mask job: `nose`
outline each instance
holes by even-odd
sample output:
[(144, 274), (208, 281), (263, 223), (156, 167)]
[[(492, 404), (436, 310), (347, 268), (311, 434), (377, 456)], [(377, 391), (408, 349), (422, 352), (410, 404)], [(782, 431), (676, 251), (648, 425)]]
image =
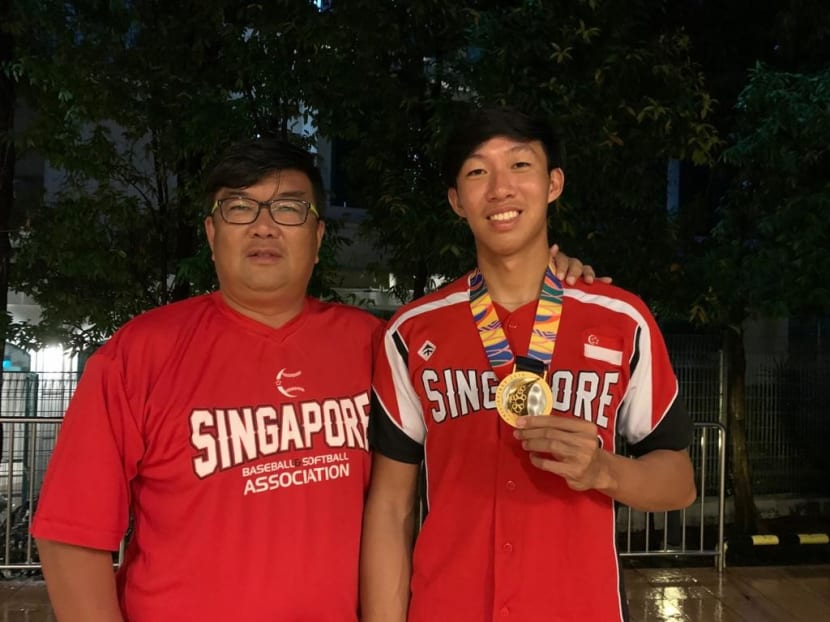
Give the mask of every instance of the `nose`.
[(268, 208), (261, 206), (255, 221), (248, 226), (251, 228), (252, 235), (262, 237), (273, 237), (281, 230), (280, 226), (275, 222), (271, 216)]
[(512, 182), (512, 178), (509, 171), (495, 169), (490, 172), (488, 180), (488, 199), (499, 201), (512, 196), (514, 191)]

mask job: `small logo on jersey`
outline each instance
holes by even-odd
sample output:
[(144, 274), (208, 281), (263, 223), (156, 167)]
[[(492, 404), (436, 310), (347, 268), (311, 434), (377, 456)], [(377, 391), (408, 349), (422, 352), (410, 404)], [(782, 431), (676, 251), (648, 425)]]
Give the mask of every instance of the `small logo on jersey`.
[(599, 339), (596, 335), (592, 334), (587, 337), (587, 343), (591, 345), (599, 345), (600, 340)]
[(291, 379), (299, 377), (302, 373), (301, 371), (293, 372), (286, 371), (286, 368), (282, 368), (275, 376), (275, 385), (280, 393), (286, 397), (293, 398), (306, 390), (302, 387), (298, 386), (284, 386), (285, 379)]
[(435, 345), (429, 341), (425, 341), (418, 351), (419, 356), (426, 361), (430, 358), (437, 349)]

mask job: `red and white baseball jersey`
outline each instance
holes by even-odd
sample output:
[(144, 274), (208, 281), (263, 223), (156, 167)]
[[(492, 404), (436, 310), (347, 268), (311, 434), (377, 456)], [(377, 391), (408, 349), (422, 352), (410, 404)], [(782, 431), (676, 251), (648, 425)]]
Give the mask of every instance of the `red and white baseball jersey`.
[[(425, 459), (428, 513), (414, 550), (409, 622), (504, 620), (574, 622), (625, 620), (626, 609), (616, 548), (614, 502), (601, 492), (573, 492), (559, 476), (537, 469), (495, 409), (495, 394), (500, 378), (512, 370), (499, 367), (500, 377), (490, 367), (469, 307), (468, 276), (400, 309), (389, 323), (377, 362), (373, 386), (376, 400), (368, 433), (374, 449), (393, 460), (415, 463)], [(554, 399), (553, 416), (579, 417), (597, 424), (604, 450), (615, 451), (615, 431), (627, 439), (633, 452), (641, 454), (657, 448), (682, 449), (691, 441), (691, 424), (677, 397), (677, 385), (660, 332), (642, 300), (614, 286), (598, 284), (565, 287), (561, 320), (548, 376)], [(535, 301), (512, 312), (496, 307), (514, 355), (526, 355), (536, 308)]]
[(32, 530), (36, 537), (104, 550), (116, 550), (133, 515), (133, 533), (117, 580), (121, 607), (128, 622), (271, 620), (357, 621), (359, 544), (363, 504), (370, 464), (366, 433), (370, 401), (372, 360), (383, 323), (368, 313), (349, 307), (308, 299), (301, 314), (279, 329), (272, 329), (230, 309), (219, 293), (194, 298), (151, 311), (129, 322), (90, 358), (67, 413), (43, 486)]

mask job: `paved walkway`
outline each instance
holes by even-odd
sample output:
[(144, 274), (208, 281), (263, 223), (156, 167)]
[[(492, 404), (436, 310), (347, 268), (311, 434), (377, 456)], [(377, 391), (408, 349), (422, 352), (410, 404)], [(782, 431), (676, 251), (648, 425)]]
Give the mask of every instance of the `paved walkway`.
[(49, 605), (44, 582), (0, 581), (0, 622), (56, 622)]
[(632, 622), (809, 622), (830, 621), (830, 565), (763, 567), (727, 567), (721, 576), (713, 568), (656, 569), (627, 570), (625, 579), (629, 600)]
[[(626, 580), (631, 612), (631, 622), (815, 622), (830, 620), (830, 565), (777, 567), (728, 567), (721, 576), (712, 568), (662, 569), (626, 569)], [(0, 622), (56, 622), (49, 607), (44, 584), (39, 582), (0, 581)]]

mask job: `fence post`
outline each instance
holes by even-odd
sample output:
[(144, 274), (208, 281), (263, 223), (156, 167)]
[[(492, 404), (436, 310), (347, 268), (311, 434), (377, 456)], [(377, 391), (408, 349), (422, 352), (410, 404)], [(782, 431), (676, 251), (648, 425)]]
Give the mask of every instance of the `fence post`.
[[(30, 480), (34, 478), (31, 468), (34, 464), (34, 453), (36, 449), (30, 440), (30, 431), (35, 428), (29, 424), (23, 424), (23, 450), (21, 465), (22, 470), (21, 479), (21, 506), (29, 501)], [(37, 417), (37, 400), (39, 380), (39, 375), (36, 373), (27, 373), (24, 379), (24, 416), (29, 417)]]
[(719, 390), (718, 413), (718, 423), (725, 427), (727, 424), (727, 394), (726, 396), (727, 388), (726, 366), (725, 353), (723, 347), (718, 350), (719, 356)]

